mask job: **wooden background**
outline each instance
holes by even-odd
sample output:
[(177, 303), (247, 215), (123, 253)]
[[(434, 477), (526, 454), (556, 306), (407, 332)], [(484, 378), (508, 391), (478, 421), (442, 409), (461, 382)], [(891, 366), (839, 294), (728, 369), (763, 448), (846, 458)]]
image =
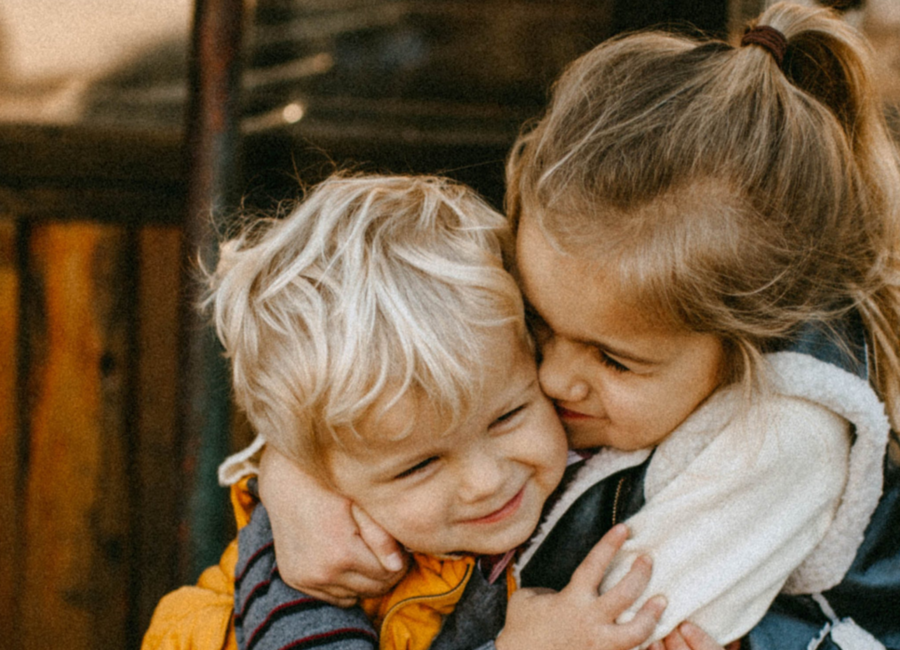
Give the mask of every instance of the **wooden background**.
[[(186, 171), (181, 128), (127, 128), (127, 119), (113, 125), (36, 126), (0, 124), (0, 650), (137, 648), (156, 602), (166, 592), (194, 578), (197, 568), (187, 549), (192, 525), (187, 506), (198, 459), (188, 450), (178, 422), (180, 365), (179, 311), (189, 295), (192, 251), (184, 242)], [(491, 42), (510, 61), (476, 82), (464, 75), (439, 79), (442, 98), (327, 97), (295, 128), (250, 130), (243, 141), (238, 192), (262, 208), (297, 194), (296, 176), (311, 183), (344, 161), (364, 162), (363, 169), (402, 172), (446, 172), (474, 186), (498, 206), (502, 199), (502, 160), (522, 120), (538, 112), (555, 69), (531, 41), (508, 36)], [(588, 2), (570, 1), (437, 2), (466, 16), (465, 33), (479, 26), (526, 25), (540, 34), (552, 16), (560, 31), (575, 26), (592, 34), (577, 41), (582, 50), (612, 31), (678, 18), (724, 30), (729, 7), (755, 6), (757, 0), (694, 2), (667, 0)], [(246, 427), (237, 416), (224, 434), (235, 449), (250, 439)], [(528, 86), (523, 75), (538, 73), (521, 63), (527, 60), (546, 64)], [(476, 14), (493, 6), (509, 12), (509, 20)], [(231, 533), (225, 526), (210, 545), (217, 554)], [(456, 44), (443, 50), (447, 57), (468, 56), (469, 48)], [(412, 94), (428, 76), (428, 70), (400, 90)], [(446, 58), (440, 60), (440, 71), (456, 70)], [(896, 33), (879, 36), (896, 46)], [(471, 37), (488, 41), (483, 31)]]
[[(190, 519), (193, 481), (199, 459), (179, 432), (179, 311), (189, 295), (194, 253), (184, 244), (185, 158), (179, 133), (96, 130), (82, 126), (54, 127), (0, 125), (0, 650), (137, 648), (157, 600), (166, 592), (197, 577), (196, 557), (191, 557), (191, 529), (205, 524)], [(339, 160), (368, 159), (367, 168), (423, 172), (459, 166), (457, 175), (498, 200), (502, 192), (502, 162), (509, 142), (470, 145), (327, 141), (328, 154), (268, 134), (245, 141), (244, 165), (258, 171), (247, 183), (267, 197), (285, 198), (299, 192), (292, 168), (301, 168), (305, 182), (315, 182)], [(234, 413), (227, 437), (233, 450), (249, 442), (250, 434), (241, 418)], [(232, 534), (228, 520), (210, 542), (213, 554), (201, 562), (213, 562)], [(217, 495), (227, 512), (227, 492)]]
[(95, 133), (79, 129), (0, 128), (0, 523), (0, 648), (136, 648), (140, 630), (159, 595), (178, 582), (178, 551), (179, 451), (175, 433), (179, 280), (181, 264), (181, 162), (178, 138), (142, 134)]

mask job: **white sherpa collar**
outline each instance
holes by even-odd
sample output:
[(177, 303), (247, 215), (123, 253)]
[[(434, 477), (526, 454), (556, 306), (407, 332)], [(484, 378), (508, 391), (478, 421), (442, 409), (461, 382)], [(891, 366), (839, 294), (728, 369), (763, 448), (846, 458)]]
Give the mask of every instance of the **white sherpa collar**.
[[(806, 354), (791, 352), (779, 352), (766, 355), (765, 373), (775, 391), (783, 395), (802, 398), (820, 404), (849, 421), (853, 426), (856, 434), (850, 457), (847, 485), (832, 525), (821, 542), (788, 580), (784, 590), (789, 593), (813, 593), (827, 589), (840, 582), (852, 562), (882, 491), (882, 465), (890, 426), (882, 406), (866, 380)], [(741, 404), (741, 396), (737, 388), (726, 388), (716, 393), (658, 446), (645, 476), (645, 497), (650, 498), (657, 493), (697, 456), (722, 429), (736, 410), (727, 404)], [(628, 452), (605, 448), (585, 463), (557, 503), (552, 508), (515, 566), (517, 577), (566, 511), (581, 495), (598, 482), (626, 468), (637, 466), (649, 457), (651, 449)]]
[(775, 389), (782, 394), (806, 399), (822, 405), (850, 422), (856, 432), (851, 450), (847, 483), (844, 494), (831, 526), (822, 541), (790, 577), (784, 588), (787, 593), (813, 593), (826, 590), (839, 583), (851, 565), (882, 492), (883, 465), (890, 425), (883, 406), (866, 380), (808, 355), (792, 352), (779, 352), (767, 356)]

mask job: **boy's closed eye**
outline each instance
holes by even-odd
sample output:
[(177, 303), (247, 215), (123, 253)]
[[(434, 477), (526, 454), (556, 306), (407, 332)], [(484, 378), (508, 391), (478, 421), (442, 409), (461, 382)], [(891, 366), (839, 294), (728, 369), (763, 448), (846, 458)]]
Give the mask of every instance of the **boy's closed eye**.
[(439, 456), (431, 456), (402, 471), (393, 477), (396, 480), (406, 478), (419, 473), (438, 460), (439, 460)]
[[(500, 432), (516, 420), (527, 408), (528, 404), (522, 404), (505, 412), (494, 420), (489, 426), (490, 431), (496, 431)], [(399, 480), (410, 477), (421, 473), (436, 462), (440, 460), (439, 456), (435, 455), (422, 460), (395, 475), (393, 480)]]
[(526, 409), (527, 404), (522, 404), (502, 414), (493, 421), (490, 426), (490, 430), (494, 430), (512, 422)]

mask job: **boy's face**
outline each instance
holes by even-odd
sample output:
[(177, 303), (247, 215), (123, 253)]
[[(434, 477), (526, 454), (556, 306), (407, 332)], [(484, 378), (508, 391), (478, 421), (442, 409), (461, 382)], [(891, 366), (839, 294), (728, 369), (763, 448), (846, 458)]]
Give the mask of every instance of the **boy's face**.
[(534, 314), (534, 333), (542, 356), (539, 373), (543, 390), (554, 402), (573, 448), (608, 446), (628, 451), (658, 444), (704, 401), (720, 383), (726, 358), (720, 339), (714, 335), (673, 330), (653, 322), (633, 307), (615, 283), (615, 270), (580, 258), (562, 254), (551, 245), (533, 219), (525, 217), (520, 224), (517, 239), (518, 271), (522, 290)]
[(508, 551), (527, 540), (538, 523), (544, 502), (560, 481), (567, 459), (566, 437), (552, 406), (540, 390), (533, 355), (508, 328), (497, 332), (482, 363), (487, 371), (480, 398), (467, 418), (450, 432), (426, 399), (408, 392), (380, 418), (372, 414), (356, 427), (361, 436), (342, 447), (333, 446), (328, 455), (328, 468), (336, 488), (366, 511), (397, 540), (414, 551), (433, 554), (461, 552), (492, 554)]

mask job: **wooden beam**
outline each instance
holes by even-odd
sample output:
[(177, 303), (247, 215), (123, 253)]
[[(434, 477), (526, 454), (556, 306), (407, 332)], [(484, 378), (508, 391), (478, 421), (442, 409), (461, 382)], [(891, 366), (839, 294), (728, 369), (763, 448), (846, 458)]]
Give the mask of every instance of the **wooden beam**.
[[(191, 67), (191, 99), (188, 117), (186, 153), (188, 157), (188, 187), (185, 229), (185, 269), (196, 269), (198, 255), (207, 268), (215, 268), (218, 228), (237, 203), (235, 196), (238, 191), (240, 50), (244, 17), (243, 0), (196, 0)], [(227, 520), (230, 515), (226, 491), (217, 485), (216, 468), (229, 450), (230, 383), (227, 368), (215, 335), (196, 311), (200, 290), (188, 273), (183, 278), (182, 330), (183, 356), (180, 377), (180, 406), (185, 490), (187, 497), (182, 522), (185, 538), (180, 567), (184, 581), (193, 581), (205, 567), (217, 561), (226, 543)]]
[(0, 216), (0, 523), (0, 623), (0, 627), (9, 638), (18, 638), (19, 621), (18, 604), (23, 584), (21, 560), (21, 531), (20, 527), (22, 507), (20, 481), (23, 469), (20, 456), (19, 381), (19, 316), (21, 280), (19, 267), (17, 222), (5, 216)]
[(147, 629), (153, 609), (164, 594), (179, 585), (178, 560), (180, 485), (181, 472), (177, 461), (180, 451), (177, 433), (178, 381), (178, 335), (179, 285), (182, 268), (182, 234), (179, 228), (158, 226), (142, 228), (138, 236), (137, 331), (137, 411), (135, 460), (138, 510), (135, 522), (136, 591), (135, 598), (136, 627), (142, 633)]

